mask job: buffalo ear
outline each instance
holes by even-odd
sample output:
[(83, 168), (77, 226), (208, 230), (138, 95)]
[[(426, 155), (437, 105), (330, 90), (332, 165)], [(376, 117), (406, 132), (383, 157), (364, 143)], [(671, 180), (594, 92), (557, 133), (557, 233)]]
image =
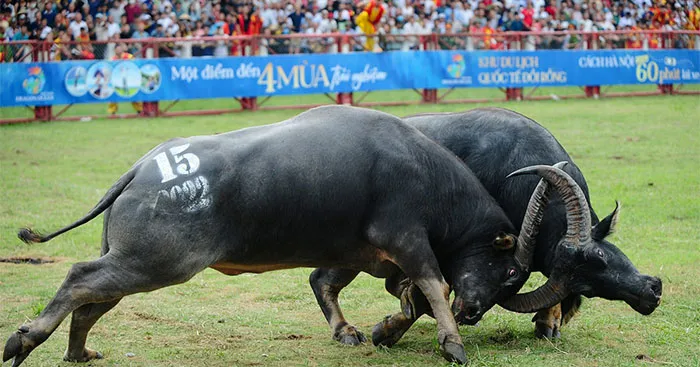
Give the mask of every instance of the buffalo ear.
[(616, 228), (619, 216), (621, 205), (617, 200), (616, 202), (616, 206), (613, 212), (592, 228), (592, 238), (595, 240), (602, 241), (606, 237), (614, 232)]
[(499, 232), (499, 233), (493, 243), (494, 248), (501, 250), (507, 250), (513, 248), (516, 240), (514, 236), (507, 234), (504, 232)]

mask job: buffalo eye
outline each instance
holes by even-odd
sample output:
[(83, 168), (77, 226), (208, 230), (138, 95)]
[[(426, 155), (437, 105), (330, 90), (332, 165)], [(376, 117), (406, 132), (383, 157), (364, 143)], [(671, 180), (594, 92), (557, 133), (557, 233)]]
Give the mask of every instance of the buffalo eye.
[(511, 277), (513, 277), (517, 275), (517, 270), (515, 268), (511, 268), (508, 272), (508, 276)]
[(603, 257), (604, 256), (604, 252), (600, 249), (597, 249), (596, 253), (599, 257)]

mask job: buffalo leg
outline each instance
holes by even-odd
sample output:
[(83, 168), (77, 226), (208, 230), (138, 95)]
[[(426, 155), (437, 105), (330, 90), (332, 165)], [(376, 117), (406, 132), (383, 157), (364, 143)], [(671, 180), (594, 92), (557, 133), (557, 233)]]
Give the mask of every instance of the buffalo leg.
[(31, 322), (20, 327), (18, 331), (12, 334), (6, 343), (3, 355), (3, 362), (14, 358), (13, 367), (19, 366), (33, 350), (51, 335), (69, 313), (86, 304), (95, 303), (113, 302), (129, 294), (152, 291), (167, 286), (184, 282), (211, 264), (202, 262), (203, 258), (191, 259), (179, 258), (175, 266), (160, 266), (156, 277), (150, 272), (153, 267), (145, 258), (136, 258), (120, 259), (110, 253), (94, 261), (74, 264), (56, 294), (39, 316)]
[(102, 359), (102, 354), (86, 347), (86, 342), (88, 334), (90, 330), (98, 320), (102, 316), (118, 304), (121, 299), (117, 300), (101, 303), (92, 303), (81, 306), (73, 311), (71, 321), (68, 348), (64, 356), (64, 361), (75, 362), (86, 362), (93, 359)]
[(381, 345), (390, 347), (397, 343), (400, 339), (422, 315), (427, 314), (433, 317), (428, 301), (422, 293), (402, 272), (386, 279), (385, 287), (388, 292), (401, 300), (401, 306), (402, 312), (387, 316), (380, 322), (373, 327), (372, 336), (372, 341), (375, 346)]
[(560, 338), (560, 329), (571, 320), (572, 317), (577, 313), (582, 301), (581, 295), (573, 294), (568, 296), (559, 304), (550, 309), (542, 310), (535, 315), (533, 319), (535, 323), (535, 335), (539, 338)]
[(537, 338), (557, 338), (561, 335), (559, 329), (561, 325), (561, 304), (558, 304), (550, 308), (541, 310), (537, 312), (533, 319), (535, 323), (535, 334)]
[(340, 291), (356, 278), (359, 273), (358, 271), (346, 269), (336, 269), (318, 268), (311, 273), (309, 280), (317, 301), (333, 333), (333, 339), (338, 341), (342, 344), (351, 345), (357, 345), (366, 342), (366, 337), (352, 325), (348, 324), (340, 308), (338, 301), (338, 296)]
[(450, 288), (440, 271), (440, 267), (429, 243), (427, 235), (424, 231), (414, 232), (408, 232), (398, 238), (382, 243), (384, 233), (370, 231), (370, 237), (380, 248), (384, 248), (394, 262), (420, 289), (428, 301), (436, 319), (438, 328), (438, 341), (442, 355), (445, 359), (463, 364), (468, 362), (456, 322), (450, 310), (448, 301), (450, 292)]

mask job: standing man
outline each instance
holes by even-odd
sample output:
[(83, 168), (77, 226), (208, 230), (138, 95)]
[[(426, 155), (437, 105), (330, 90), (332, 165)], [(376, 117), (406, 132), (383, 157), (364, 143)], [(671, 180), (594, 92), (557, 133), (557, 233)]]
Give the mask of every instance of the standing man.
[[(127, 52), (125, 44), (118, 44), (115, 49), (115, 54), (112, 58), (112, 60), (124, 60), (133, 59), (133, 55)], [(114, 115), (118, 110), (118, 104), (115, 102), (110, 102), (108, 106), (108, 113)], [(143, 110), (143, 102), (132, 102), (132, 107), (136, 110), (138, 114), (141, 114)]]
[[(374, 51), (375, 40), (373, 34), (376, 33), (376, 27), (383, 15), (384, 11), (382, 0), (369, 0), (363, 10), (356, 18), (356, 23), (366, 36), (365, 47), (366, 51)], [(358, 5), (360, 6), (364, 5), (364, 2)]]

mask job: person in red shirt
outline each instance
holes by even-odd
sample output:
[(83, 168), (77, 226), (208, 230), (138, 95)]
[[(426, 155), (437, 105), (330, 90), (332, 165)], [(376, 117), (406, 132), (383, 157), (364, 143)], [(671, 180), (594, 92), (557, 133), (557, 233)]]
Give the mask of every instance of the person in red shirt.
[(263, 24), (262, 20), (259, 14), (259, 8), (255, 7), (251, 16), (250, 17), (249, 26), (249, 30), (248, 34), (251, 35), (257, 35), (261, 34), (262, 30)]
[[(362, 11), (357, 17), (355, 21), (365, 35), (370, 35), (376, 33), (376, 27), (383, 15), (384, 9), (382, 0), (369, 0)], [(365, 43), (365, 50), (374, 52), (375, 38), (367, 36)], [(360, 3), (357, 7), (361, 7), (365, 3)]]
[(652, 20), (661, 24), (662, 25), (668, 24), (672, 21), (671, 13), (671, 9), (670, 4), (667, 3), (665, 6), (651, 8), (650, 10), (653, 14)]
[[(262, 20), (259, 14), (259, 11), (257, 7), (254, 7), (249, 19), (248, 30), (247, 34), (253, 36), (261, 34), (263, 26)], [(259, 38), (252, 40), (251, 51), (252, 55), (257, 55), (259, 47)]]
[(546, 12), (551, 16), (549, 17), (555, 18), (557, 14), (557, 10), (555, 6), (555, 5), (550, 2), (550, 3), (545, 6), (545, 12)]
[(127, 17), (127, 20), (128, 24), (132, 24), (136, 18), (137, 19), (141, 13), (141, 9), (140, 5), (137, 4), (135, 0), (129, 0), (129, 4), (124, 8), (124, 11)]
[(523, 23), (528, 30), (532, 28), (533, 24), (534, 16), (534, 10), (533, 5), (531, 1), (528, 1), (527, 6), (526, 8), (522, 10), (523, 19)]
[[(633, 33), (628, 35), (628, 37), (626, 41), (626, 48), (629, 49), (641, 49), (642, 47), (642, 41), (639, 33)], [(630, 30), (638, 30), (640, 29), (635, 26), (631, 26)]]

